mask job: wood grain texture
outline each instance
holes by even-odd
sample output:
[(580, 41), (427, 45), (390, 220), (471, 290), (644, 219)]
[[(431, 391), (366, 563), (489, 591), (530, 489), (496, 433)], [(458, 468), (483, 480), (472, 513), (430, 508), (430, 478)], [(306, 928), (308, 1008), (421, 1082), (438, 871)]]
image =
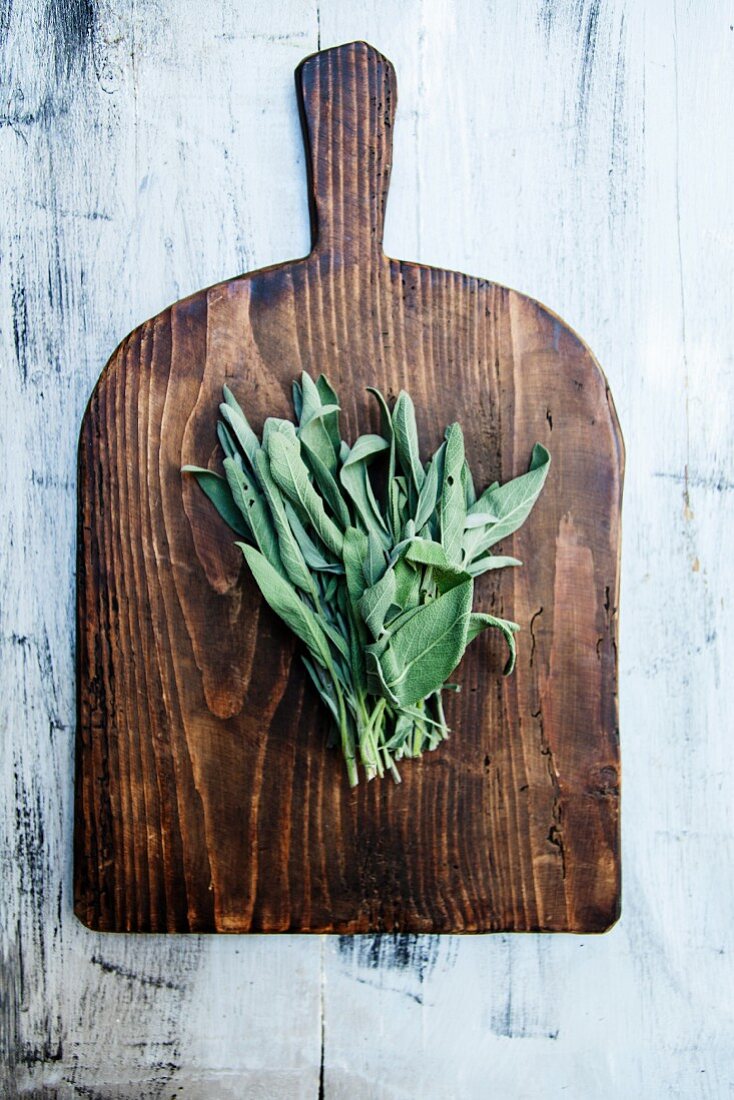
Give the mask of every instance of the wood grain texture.
[[(280, 931), (336, 932), (602, 931), (615, 921), (619, 907), (616, 623), (622, 459), (620, 434), (604, 377), (585, 346), (557, 317), (529, 298), (482, 280), (385, 257), (382, 244), (396, 99), (395, 75), (389, 62), (362, 42), (309, 57), (296, 73), (307, 142), (314, 245), (308, 258), (222, 283), (176, 304), (130, 334), (110, 361), (91, 399), (81, 432), (79, 474), (78, 647), (79, 703), (76, 818), (76, 912), (87, 925), (106, 931)], [(299, 371), (326, 372), (341, 395), (346, 438), (375, 420), (364, 388), (373, 383), (392, 396), (405, 387), (415, 400), (423, 445), (433, 451), (449, 421), (460, 420), (478, 485), (523, 472), (536, 439), (553, 451), (553, 474), (530, 523), (505, 548), (525, 561), (524, 569), (477, 583), (475, 604), (524, 624), (517, 674), (503, 681), (501, 641), (484, 637), (471, 648), (457, 675), (464, 690), (448, 705), (453, 737), (442, 749), (405, 768), (403, 785), (375, 782), (350, 792), (339, 755), (325, 750), (326, 721), (287, 633), (261, 602), (226, 528), (179, 466), (211, 456), (215, 412), (224, 381), (230, 385), (258, 428), (267, 415), (288, 415), (290, 382)]]
[[(727, 1097), (734, 1074), (734, 924), (734, 769), (727, 670), (734, 661), (732, 543), (734, 308), (729, 224), (734, 172), (732, 21), (729, 2), (536, 0), (520, 5), (431, 0), (283, 0), (280, 5), (193, 0), (24, 0), (0, 15), (0, 376), (0, 1001), (0, 1095), (27, 1100), (233, 1100), (264, 1095), (269, 1100), (444, 1100), (496, 1096), (516, 1100)], [(72, 883), (75, 702), (76, 455), (79, 423), (99, 372), (121, 334), (197, 288), (307, 252), (309, 235), (303, 148), (291, 74), (304, 53), (359, 37), (374, 42), (394, 61), (401, 84), (384, 244), (388, 254), (493, 277), (550, 303), (589, 342), (609, 376), (626, 441), (620, 634), (620, 705), (624, 773), (622, 918), (608, 935), (114, 936), (89, 931), (74, 917)]]

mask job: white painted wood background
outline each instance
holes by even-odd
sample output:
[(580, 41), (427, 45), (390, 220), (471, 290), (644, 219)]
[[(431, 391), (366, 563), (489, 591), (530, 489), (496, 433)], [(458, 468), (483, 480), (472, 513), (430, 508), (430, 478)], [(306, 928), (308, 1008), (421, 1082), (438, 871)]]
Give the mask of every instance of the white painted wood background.
[[(332, 1100), (721, 1097), (734, 1094), (734, 733), (731, 702), (733, 498), (734, 4), (720, 0), (281, 0), (6, 0), (0, 7), (0, 547), (0, 963), (0, 1089), (3, 1098), (328, 1098)], [(621, 623), (624, 893), (622, 922), (603, 938), (533, 936), (460, 938), (120, 937), (90, 934), (72, 916), (70, 887), (74, 694), (75, 447), (82, 412), (101, 367), (121, 337), (171, 301), (227, 276), (304, 254), (309, 245), (303, 159), (292, 72), (304, 54), (364, 37), (396, 63), (400, 97), (385, 247), (390, 254), (490, 277), (542, 299), (587, 339), (609, 376), (627, 444)]]

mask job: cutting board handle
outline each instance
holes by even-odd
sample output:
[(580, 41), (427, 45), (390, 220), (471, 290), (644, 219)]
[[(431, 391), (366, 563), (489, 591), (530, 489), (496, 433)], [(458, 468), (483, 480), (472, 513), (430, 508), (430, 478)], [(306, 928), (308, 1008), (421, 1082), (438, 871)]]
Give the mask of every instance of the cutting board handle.
[(396, 79), (392, 63), (365, 42), (354, 42), (316, 53), (304, 60), (296, 71), (296, 82), (302, 116), (309, 173), (309, 190), (313, 251), (325, 253), (337, 253), (345, 259), (362, 260), (382, 255), (384, 214), (392, 161), (392, 131), (397, 98)]

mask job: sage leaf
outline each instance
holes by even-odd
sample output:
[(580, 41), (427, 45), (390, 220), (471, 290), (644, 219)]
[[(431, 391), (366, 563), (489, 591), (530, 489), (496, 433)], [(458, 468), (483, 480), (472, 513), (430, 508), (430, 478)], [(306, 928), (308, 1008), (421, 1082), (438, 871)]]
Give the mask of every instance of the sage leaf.
[(376, 645), (368, 645), (365, 650), (365, 664), (368, 689), (372, 695), (384, 698), (395, 707), (400, 707), (400, 700), (394, 693), (385, 678), (385, 674), (379, 657), (376, 651)]
[(439, 544), (432, 541), (416, 538), (407, 545), (404, 556), (406, 561), (430, 567), (440, 592), (444, 592), (469, 579), (469, 573), (451, 561), (443, 547)]
[(374, 585), (384, 573), (387, 562), (381, 538), (372, 530), (367, 533), (367, 552), (363, 565), (364, 574), (368, 585)]
[(381, 419), (381, 433), (386, 438), (391, 438), (393, 434), (392, 417), (389, 407), (385, 398), (379, 389), (372, 387), (367, 387), (367, 392), (374, 396), (379, 406)]
[(277, 435), (282, 435), (293, 441), (297, 439), (297, 432), (294, 424), (284, 418), (268, 417), (265, 421), (263, 426), (262, 445), (265, 449), (269, 451), (272, 438)]
[[(474, 582), (467, 580), (418, 610), (409, 620), (399, 627), (391, 629), (387, 645), (377, 658), (380, 677), (391, 697), (406, 705), (412, 705), (438, 690), (459, 662), (465, 649)], [(374, 653), (370, 645), (367, 652)]]
[(317, 572), (339, 574), (345, 572), (342, 563), (326, 557), (320, 548), (310, 537), (299, 517), (295, 508), (289, 501), (285, 501), (285, 511), (290, 525), (305, 561), (309, 568)]
[(396, 598), (396, 579), (393, 569), (387, 569), (378, 582), (365, 590), (359, 602), (358, 607), (359, 614), (374, 638), (377, 639), (383, 630), (385, 619)]
[(326, 377), (322, 373), (316, 381), (316, 386), (323, 405), (331, 404), (339, 407), (340, 404), (338, 396)]
[(333, 685), (329, 685), (328, 677), (323, 677), (319, 675), (319, 669), (321, 666), (315, 664), (306, 656), (302, 654), (302, 661), (307, 670), (312, 681), (320, 697), (331, 713), (337, 725), (340, 720), (336, 701), (334, 697)]
[(294, 380), (292, 384), (292, 400), (296, 418), (300, 423), (303, 407), (303, 397), (301, 384), (298, 380)]
[(295, 590), (270, 563), (265, 556), (254, 548), (244, 543), (237, 543), (241, 550), (265, 601), (306, 646), (316, 661), (328, 668), (332, 663), (327, 639), (315, 615), (298, 596)]
[(467, 553), (467, 543), (473, 559), (518, 529), (527, 518), (543, 487), (550, 467), (550, 453), (538, 442), (533, 449), (528, 472), (500, 486), (494, 486), (482, 494), (470, 511), (470, 515), (485, 511), (499, 517), (498, 522), (494, 524), (480, 537), (474, 535), (465, 540), (465, 557)]
[(324, 406), (319, 408), (308, 420), (304, 420), (297, 434), (303, 446), (308, 448), (311, 453), (315, 455), (333, 476), (337, 469), (338, 449), (334, 444), (328, 421), (330, 416), (338, 416), (339, 410), (338, 406)]
[(476, 501), (477, 497), (475, 486), (470, 467), (465, 460), (462, 470), (462, 482), (464, 489), (466, 508), (470, 509)]
[(322, 408), (323, 402), (316, 382), (312, 379), (308, 373), (304, 371), (301, 375), (302, 406), (301, 419), (302, 424), (307, 423)]
[[(335, 648), (340, 656), (348, 662), (350, 657), (349, 645), (343, 634), (325, 618), (318, 619), (321, 628)], [(348, 683), (348, 674), (341, 677), (344, 683)], [(337, 668), (341, 668), (341, 662), (335, 662)]]
[(356, 615), (358, 611), (358, 605), (367, 585), (363, 568), (363, 564), (367, 556), (368, 548), (368, 539), (364, 532), (354, 527), (348, 527), (344, 534), (343, 559), (347, 588), (351, 606)]
[(390, 542), (389, 532), (380, 512), (369, 477), (365, 460), (350, 463), (347, 459), (340, 471), (340, 482), (353, 504), (358, 517), (367, 533), (373, 533), (385, 547)]
[(246, 517), (257, 545), (273, 567), (284, 576), (286, 575), (281, 559), (276, 535), (271, 515), (260, 492), (245, 473), (236, 459), (225, 458), (223, 463), (228, 484), (234, 500), (242, 515)]
[(430, 520), (435, 510), (438, 499), (439, 487), (443, 480), (444, 459), (446, 447), (445, 441), (440, 447), (427, 466), (425, 479), (418, 498), (415, 514), (415, 527), (419, 532)]
[(270, 472), (269, 459), (265, 450), (260, 450), (256, 456), (257, 471), (264, 496), (269, 506), (278, 541), (281, 560), (287, 576), (293, 584), (315, 598), (316, 593), (315, 586), (310, 571), (288, 518), (283, 498)]
[(223, 451), (226, 457), (234, 457), (237, 452), (237, 448), (233, 438), (226, 426), (222, 421), (218, 421), (217, 426), (217, 435)]
[(406, 479), (401, 476), (395, 476), (389, 481), (388, 492), (390, 516), (390, 523), (394, 539), (400, 538), (408, 515), (409, 500)]
[(501, 517), (493, 513), (487, 512), (479, 512), (475, 513), (469, 513), (466, 517), (464, 526), (465, 530), (472, 530), (478, 528), (482, 528), (499, 522)]
[(395, 603), (399, 609), (411, 608), (417, 605), (420, 598), (421, 584), (421, 577), (420, 572), (406, 562), (403, 558), (399, 558), (392, 566), (396, 584)]
[(365, 462), (376, 455), (389, 448), (389, 442), (384, 437), (375, 434), (361, 435), (350, 450), (348, 456), (342, 466), (347, 467), (360, 462)]
[(251, 529), (246, 516), (243, 515), (234, 502), (231, 491), (225, 478), (213, 471), (192, 465), (184, 465), (181, 473), (191, 473), (196, 479), (197, 483), (216, 509), (220, 516), (229, 527), (242, 537), (247, 537), (251, 535)]
[(311, 484), (308, 471), (300, 451), (300, 446), (296, 438), (279, 433), (270, 436), (268, 451), (273, 477), (279, 487), (289, 498), (300, 506), (308, 517), (320, 539), (336, 556), (341, 556), (343, 541), (342, 534), (333, 522), (326, 514), (322, 500)]
[(330, 470), (302, 439), (302, 450), (306, 461), (313, 473), (317, 487), (328, 504), (335, 519), (343, 530), (352, 524), (349, 509)]
[(301, 421), (304, 426), (317, 416), (322, 422), (318, 425), (318, 430), (325, 433), (329, 440), (335, 455), (339, 454), (340, 439), (338, 421), (340, 408), (338, 398), (326, 379), (322, 375), (314, 384), (309, 375), (304, 371), (301, 377), (303, 399), (303, 406)]
[(256, 453), (260, 450), (260, 443), (255, 433), (250, 426), (244, 414), (231, 395), (228, 390), (226, 396), (230, 397), (230, 402), (225, 402), (220, 405), (220, 413), (225, 424), (230, 430), (250, 464), (254, 469)]
[(509, 675), (514, 669), (516, 661), (516, 641), (514, 635), (519, 629), (519, 624), (484, 613), (473, 613), (470, 617), (467, 635), (467, 646), (484, 630), (490, 627), (498, 628), (502, 633), (508, 646), (509, 656), (502, 675)]
[(384, 397), (380, 391), (373, 387), (368, 387), (368, 392), (372, 394), (377, 401), (380, 410), (381, 428), (382, 437), (389, 440), (389, 458), (387, 478), (388, 490), (388, 513), (386, 519), (386, 526), (392, 530), (393, 537), (397, 537), (401, 524), (395, 525), (392, 501), (390, 491), (396, 472), (396, 444), (391, 412)]
[(480, 557), (471, 562), (466, 568), (468, 573), (475, 578), (491, 570), (521, 566), (523, 562), (511, 556), (493, 555), (488, 555)]
[(466, 519), (466, 505), (462, 473), (464, 462), (464, 439), (460, 425), (454, 423), (446, 430), (446, 449), (444, 459), (443, 481), (440, 502), (440, 520), (441, 542), (450, 561), (458, 565), (461, 560), (464, 527)]
[(405, 476), (415, 495), (416, 501), (425, 479), (425, 474), (420, 459), (418, 437), (413, 401), (405, 391), (401, 391), (397, 399), (392, 415), (392, 422), (395, 439), (397, 457)]

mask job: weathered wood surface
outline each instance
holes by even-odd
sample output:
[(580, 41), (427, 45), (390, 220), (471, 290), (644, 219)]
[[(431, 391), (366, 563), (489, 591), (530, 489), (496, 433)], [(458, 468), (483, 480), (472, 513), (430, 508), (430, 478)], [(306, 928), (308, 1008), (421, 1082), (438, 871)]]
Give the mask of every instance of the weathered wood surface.
[[(386, 258), (382, 246), (397, 92), (393, 66), (371, 46), (360, 41), (317, 53), (297, 69), (307, 137), (314, 245), (308, 258), (214, 286), (164, 311), (125, 339), (97, 384), (82, 426), (79, 469), (78, 596), (78, 692), (75, 870), (76, 913), (91, 927), (105, 931), (329, 932), (604, 931), (619, 909), (616, 625), (622, 464), (621, 439), (604, 376), (579, 339), (536, 302), (484, 280)], [(226, 381), (258, 430), (267, 415), (288, 416), (292, 380), (300, 371), (325, 372), (342, 397), (341, 431), (352, 440), (379, 411), (365, 391), (372, 384), (393, 397), (404, 387), (414, 398), (425, 453), (433, 453), (448, 422), (464, 424), (469, 462), (480, 487), (524, 472), (536, 439), (552, 449), (553, 470), (530, 522), (500, 548), (526, 565), (476, 582), (475, 604), (525, 625), (516, 673), (503, 679), (503, 640), (484, 636), (470, 648), (456, 676), (463, 689), (446, 703), (452, 738), (441, 749), (403, 767), (403, 780), (348, 786), (340, 753), (326, 751), (327, 718), (290, 638), (260, 598), (229, 530), (181, 467), (213, 454), (215, 413)]]
[[(731, 730), (725, 672), (734, 658), (731, 626), (732, 330), (731, 240), (733, 31), (729, 4), (533, 3), (515, 6), (433, 2), (251, 5), (180, 3), (29, 3), (3, 11), (0, 261), (1, 424), (0, 559), (0, 957), (0, 1093), (44, 1098), (313, 1097), (396, 1098), (717, 1097), (728, 1095), (734, 1071), (731, 1003), (734, 893)], [(319, 44), (328, 45), (360, 37), (379, 43), (397, 67), (401, 101), (385, 239), (387, 253), (493, 277), (550, 303), (588, 340), (608, 373), (627, 441), (620, 653), (620, 699), (625, 782), (623, 807), (624, 901), (622, 920), (607, 936), (112, 937), (88, 932), (72, 915), (71, 884), (74, 709), (74, 566), (77, 428), (100, 367), (120, 334), (202, 285), (307, 252), (309, 241), (301, 139), (290, 74), (300, 58)]]

